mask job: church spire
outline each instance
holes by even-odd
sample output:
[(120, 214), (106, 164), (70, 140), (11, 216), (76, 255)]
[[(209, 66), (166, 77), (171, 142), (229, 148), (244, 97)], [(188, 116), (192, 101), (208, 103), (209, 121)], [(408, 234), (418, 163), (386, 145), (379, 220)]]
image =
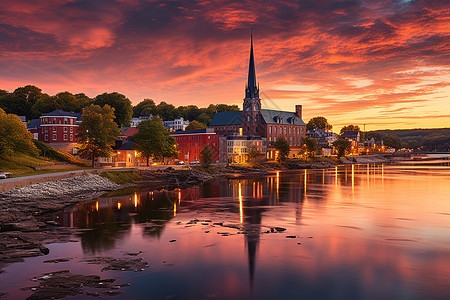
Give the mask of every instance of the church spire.
[(259, 98), (259, 89), (256, 82), (256, 76), (254, 58), (253, 49), (253, 45), (252, 32), (251, 35), (251, 43), (250, 56), (249, 65), (248, 80), (246, 90), (246, 98), (254, 99), (255, 98)]

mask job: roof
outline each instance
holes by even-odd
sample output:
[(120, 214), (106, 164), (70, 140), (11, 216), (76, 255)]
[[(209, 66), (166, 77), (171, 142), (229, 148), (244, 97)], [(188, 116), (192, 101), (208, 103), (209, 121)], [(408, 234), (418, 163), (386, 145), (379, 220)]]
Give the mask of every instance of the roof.
[(49, 113), (45, 113), (40, 116), (43, 117), (74, 117), (78, 120), (77, 121), (81, 120), (81, 113), (76, 113), (68, 112), (58, 109), (59, 110), (55, 110)]
[(221, 112), (215, 113), (212, 120), (210, 124), (210, 126), (218, 126), (237, 125), (241, 125), (242, 123), (242, 111), (229, 111), (227, 112)]
[(205, 133), (211, 134), (215, 134), (214, 130), (210, 128), (203, 128), (205, 129), (200, 129), (185, 131), (176, 131), (171, 133), (170, 135), (180, 135), (197, 134), (207, 134)]
[(36, 129), (40, 128), (41, 120), (39, 119), (32, 119), (28, 125), (27, 123), (27, 129)]
[(126, 142), (122, 144), (123, 145), (113, 147), (114, 150), (118, 151), (123, 150), (123, 151), (128, 150), (134, 150), (134, 148), (135, 142), (129, 141)]
[(122, 136), (132, 136), (138, 132), (140, 131), (135, 127), (131, 127), (126, 130), (122, 132)]
[(22, 122), (26, 122), (26, 116), (18, 116), (19, 118)]
[(263, 118), (267, 125), (268, 124), (281, 124), (302, 125), (306, 125), (303, 121), (295, 112), (291, 112), (274, 110), (261, 109), (261, 113)]
[(347, 138), (357, 137), (359, 133), (359, 131), (344, 131), (341, 135), (341, 137), (349, 137)]

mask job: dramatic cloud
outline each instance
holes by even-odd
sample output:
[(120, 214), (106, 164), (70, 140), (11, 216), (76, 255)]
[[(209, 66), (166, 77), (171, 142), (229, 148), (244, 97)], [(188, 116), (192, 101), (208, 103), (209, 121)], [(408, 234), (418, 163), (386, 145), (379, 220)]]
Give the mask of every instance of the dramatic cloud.
[(75, 93), (83, 92), (91, 96), (107, 91), (117, 91), (126, 95), (136, 104), (146, 97), (181, 105), (189, 103), (205, 106), (211, 103), (230, 103), (242, 105), (248, 60), (250, 27), (254, 27), (254, 41), (257, 73), (264, 107), (293, 110), (295, 104), (304, 104), (304, 121), (316, 115), (325, 115), (336, 128), (349, 123), (366, 124), (366, 129), (425, 127), (449, 127), (450, 63), (450, 11), (447, 1), (403, 0), (361, 1), (341, 0), (264, 1), (186, 0), (156, 1), (134, 0), (40, 0), (18, 0), (4, 2), (0, 8), (0, 89), (12, 90), (26, 84), (34, 84), (51, 94), (67, 90)]

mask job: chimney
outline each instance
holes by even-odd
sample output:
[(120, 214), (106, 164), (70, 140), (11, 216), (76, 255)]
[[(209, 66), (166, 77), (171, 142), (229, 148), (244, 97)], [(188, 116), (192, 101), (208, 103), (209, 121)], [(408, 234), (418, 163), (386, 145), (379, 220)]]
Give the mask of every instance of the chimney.
[(295, 105), (296, 113), (301, 119), (302, 117), (302, 105), (296, 105), (296, 107)]

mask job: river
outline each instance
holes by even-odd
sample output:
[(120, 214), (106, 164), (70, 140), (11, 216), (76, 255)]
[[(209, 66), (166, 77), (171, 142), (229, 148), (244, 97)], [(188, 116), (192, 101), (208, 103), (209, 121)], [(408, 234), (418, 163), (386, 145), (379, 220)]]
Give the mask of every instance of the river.
[[(54, 220), (63, 226), (85, 229), (72, 238), (72, 242), (48, 244), (51, 253), (6, 266), (0, 276), (1, 292), (7, 293), (6, 298), (22, 299), (31, 295), (33, 291), (20, 289), (35, 285), (30, 279), (44, 273), (67, 270), (75, 274), (98, 274), (103, 278), (115, 278), (117, 283), (131, 283), (129, 287), (120, 288), (117, 299), (450, 299), (450, 167), (444, 163), (435, 165), (352, 165), (323, 170), (304, 170), (292, 172), (275, 172), (269, 176), (246, 179), (222, 179), (188, 189), (158, 192), (142, 190), (129, 195), (99, 198), (95, 201), (81, 204), (54, 215)], [(85, 261), (97, 257), (129, 258), (131, 253), (149, 263), (149, 268), (139, 272), (106, 270), (102, 272), (104, 265), (92, 264)], [(55, 259), (68, 259), (57, 264), (42, 262)], [(66, 299), (93, 298), (84, 294)]]

